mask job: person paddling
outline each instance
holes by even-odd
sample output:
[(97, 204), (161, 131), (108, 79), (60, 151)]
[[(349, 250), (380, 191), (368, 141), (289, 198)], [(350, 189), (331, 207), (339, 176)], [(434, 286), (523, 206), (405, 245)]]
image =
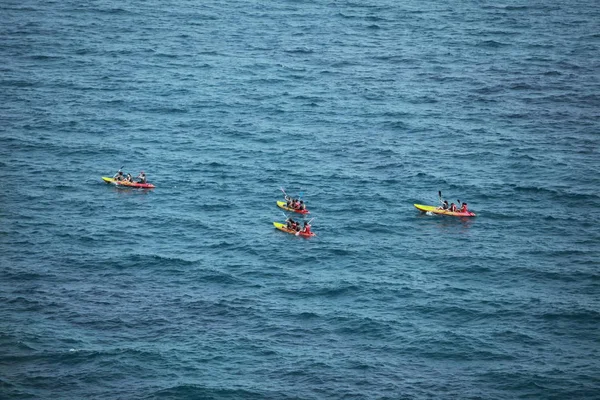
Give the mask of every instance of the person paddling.
[(306, 210), (306, 207), (303, 201), (304, 200), (300, 200), (299, 205), (300, 203), (299, 208), (301, 210)]
[(458, 211), (457, 210), (457, 208), (455, 204), (456, 203), (451, 202), (453, 203), (450, 204), (449, 211), (454, 212)]
[(122, 170), (119, 170), (113, 177), (114, 180), (117, 181), (123, 181), (124, 179), (123, 173)]
[(303, 233), (309, 235), (311, 234), (311, 225), (307, 222), (305, 220), (304, 225), (302, 232)]
[(147, 181), (146, 175), (145, 175), (144, 171), (141, 171), (139, 175), (137, 177), (138, 183), (140, 183), (145, 184)]
[(461, 208), (460, 207), (460, 212), (464, 213), (468, 213), (469, 212), (467, 207), (467, 203), (464, 203), (463, 201)]

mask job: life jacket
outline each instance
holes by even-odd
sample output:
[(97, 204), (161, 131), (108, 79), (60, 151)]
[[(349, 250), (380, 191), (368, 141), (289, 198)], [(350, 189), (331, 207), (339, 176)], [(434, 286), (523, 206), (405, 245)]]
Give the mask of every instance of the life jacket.
[(457, 210), (455, 203), (454, 205), (453, 203), (450, 207), (450, 211), (452, 212), (456, 212)]
[(460, 210), (460, 212), (464, 212), (464, 213), (468, 212), (467, 205), (465, 204), (463, 204)]
[(299, 209), (300, 207), (300, 202), (298, 201), (294, 204), (294, 208)]
[(305, 225), (303, 232), (309, 234), (311, 233), (311, 230), (310, 225)]

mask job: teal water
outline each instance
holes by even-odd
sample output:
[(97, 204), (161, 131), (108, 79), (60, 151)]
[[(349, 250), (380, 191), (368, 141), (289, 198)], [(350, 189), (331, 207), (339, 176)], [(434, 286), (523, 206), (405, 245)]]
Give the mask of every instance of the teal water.
[[(597, 398), (600, 390), (599, 163), (600, 56), (599, 7), (592, 1), (552, 5), (542, 2), (487, 4), (479, 2), (317, 2), (313, 1), (235, 2), (117, 2), (106, 0), (83, 5), (77, 2), (3, 1), (0, 12), (0, 398), (195, 399), (416, 399)], [(306, 200), (317, 236), (308, 240), (276, 231), (271, 223), (286, 218), (274, 203), (283, 197), (279, 187)], [(468, 220), (420, 214), (412, 203), (437, 204), (439, 189), (449, 201), (464, 200), (479, 216)], [(135, 175), (143, 169), (157, 189), (146, 191), (115, 188), (100, 181), (121, 167)]]

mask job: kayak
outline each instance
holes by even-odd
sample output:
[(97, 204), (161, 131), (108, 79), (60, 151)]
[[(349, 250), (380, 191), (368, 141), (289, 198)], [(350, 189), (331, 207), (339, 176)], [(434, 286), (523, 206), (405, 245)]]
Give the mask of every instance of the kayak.
[(287, 203), (283, 201), (277, 201), (277, 206), (285, 210), (302, 214), (307, 214), (311, 213), (307, 210), (301, 210), (288, 207), (287, 208)]
[(458, 211), (454, 212), (447, 210), (440, 209), (440, 207), (417, 204), (413, 204), (417, 209), (424, 212), (429, 212), (442, 215), (454, 216), (463, 217), (473, 217), (477, 215), (471, 211), (466, 212), (462, 212)]
[(286, 224), (277, 222), (273, 222), (274, 225), (277, 229), (287, 233), (294, 234), (294, 235), (298, 233), (298, 236), (309, 237), (313, 237), (317, 235), (313, 232), (308, 233), (298, 232), (287, 228)]
[(148, 183), (129, 182), (125, 181), (117, 181), (113, 178), (107, 177), (102, 177), (103, 181), (109, 184), (113, 184), (117, 186), (129, 187), (136, 188), (143, 188), (148, 189), (155, 188), (154, 184)]

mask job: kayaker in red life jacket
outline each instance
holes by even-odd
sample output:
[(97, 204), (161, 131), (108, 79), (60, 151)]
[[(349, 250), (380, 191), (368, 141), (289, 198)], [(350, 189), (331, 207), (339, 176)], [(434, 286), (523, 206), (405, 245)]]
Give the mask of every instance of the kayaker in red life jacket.
[(302, 231), (302, 233), (311, 235), (310, 234), (311, 232), (311, 227), (309, 223), (305, 221), (304, 223), (304, 227)]
[(461, 206), (460, 212), (466, 213), (469, 212), (467, 207), (467, 203), (462, 202), (462, 208)]
[(449, 211), (454, 212), (458, 211), (457, 210), (457, 208), (455, 204), (453, 203), (451, 203), (450, 206)]
[(300, 201), (296, 199), (294, 204), (294, 208), (296, 209), (300, 209), (300, 205), (301, 205)]
[(147, 181), (147, 179), (145, 174), (142, 170), (139, 175), (137, 177), (138, 183), (140, 183), (145, 184)]

